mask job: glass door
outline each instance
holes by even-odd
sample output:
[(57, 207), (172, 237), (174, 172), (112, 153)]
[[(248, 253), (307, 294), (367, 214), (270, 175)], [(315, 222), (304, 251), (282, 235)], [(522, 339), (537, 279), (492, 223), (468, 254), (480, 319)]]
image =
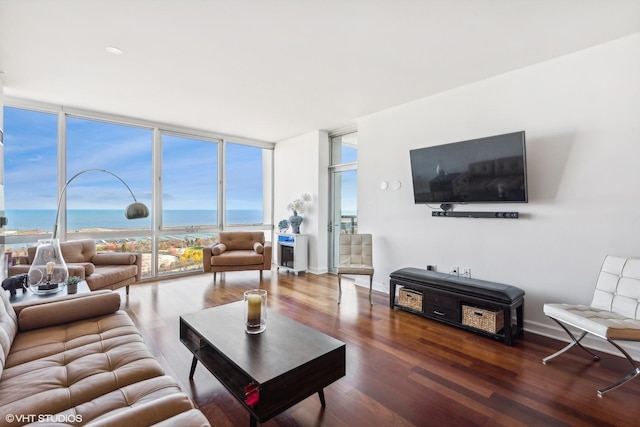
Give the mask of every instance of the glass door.
[(356, 168), (341, 170), (333, 170), (331, 176), (331, 214), (329, 224), (329, 242), (331, 242), (330, 259), (330, 272), (336, 272), (339, 259), (339, 238), (340, 234), (353, 234), (357, 233), (358, 226), (357, 215), (357, 170)]
[(339, 261), (339, 234), (357, 234), (357, 169), (358, 147), (358, 133), (354, 131), (330, 137), (330, 207), (328, 233), (329, 253), (329, 272), (336, 272)]

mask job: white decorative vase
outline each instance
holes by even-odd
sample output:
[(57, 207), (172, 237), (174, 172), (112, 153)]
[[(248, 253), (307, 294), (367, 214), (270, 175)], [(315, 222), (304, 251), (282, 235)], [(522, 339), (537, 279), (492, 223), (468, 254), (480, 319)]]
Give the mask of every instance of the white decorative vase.
[(289, 221), (291, 225), (293, 233), (296, 234), (300, 234), (300, 226), (303, 221), (303, 217), (299, 216), (295, 210), (294, 209), (293, 214), (293, 215), (289, 217)]

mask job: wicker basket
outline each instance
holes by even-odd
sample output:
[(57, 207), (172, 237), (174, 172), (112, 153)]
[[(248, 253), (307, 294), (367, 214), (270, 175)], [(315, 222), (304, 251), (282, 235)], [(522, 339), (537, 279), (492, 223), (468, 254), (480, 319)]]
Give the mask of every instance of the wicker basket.
[(402, 287), (399, 291), (398, 305), (409, 308), (416, 311), (422, 311), (422, 307), (423, 297), (422, 292), (407, 288)]
[(496, 333), (503, 329), (504, 325), (504, 315), (503, 311), (492, 311), (471, 306), (463, 305), (462, 308), (462, 324), (492, 333)]

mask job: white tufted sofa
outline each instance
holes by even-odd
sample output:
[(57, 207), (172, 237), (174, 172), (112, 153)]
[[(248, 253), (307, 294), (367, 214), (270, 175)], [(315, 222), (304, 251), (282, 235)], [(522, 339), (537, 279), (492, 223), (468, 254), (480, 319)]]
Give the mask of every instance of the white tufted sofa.
[[(589, 306), (564, 304), (545, 304), (543, 309), (545, 314), (560, 325), (571, 337), (572, 342), (561, 350), (543, 359), (543, 363), (563, 353), (573, 346), (577, 345), (594, 356), (594, 361), (600, 358), (579, 343), (588, 333), (607, 340), (621, 352), (633, 366), (633, 371), (617, 382), (598, 391), (598, 396), (602, 397), (604, 393), (625, 383), (640, 374), (640, 367), (623, 348), (614, 341), (640, 341), (640, 259), (611, 256), (606, 256), (600, 271), (592, 301)], [(576, 337), (569, 331), (565, 325), (569, 325), (582, 330), (580, 336)]]

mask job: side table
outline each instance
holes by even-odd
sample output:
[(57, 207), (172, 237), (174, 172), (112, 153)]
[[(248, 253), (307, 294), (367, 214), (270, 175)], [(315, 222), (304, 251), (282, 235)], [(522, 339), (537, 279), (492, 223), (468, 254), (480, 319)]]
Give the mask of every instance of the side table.
[(307, 235), (303, 234), (278, 234), (277, 237), (277, 249), (276, 247), (277, 265), (278, 269), (295, 272), (296, 276), (300, 272), (306, 272), (307, 268)]
[[(23, 306), (35, 302), (35, 301), (42, 302), (50, 300), (54, 301), (60, 297), (65, 297), (68, 295), (66, 286), (60, 291), (55, 293), (45, 294), (36, 294), (29, 290), (22, 291), (18, 290), (16, 295), (9, 296), (9, 301), (14, 308)], [(92, 291), (88, 286), (87, 282), (83, 280), (77, 284), (77, 292), (71, 295), (89, 293)]]

